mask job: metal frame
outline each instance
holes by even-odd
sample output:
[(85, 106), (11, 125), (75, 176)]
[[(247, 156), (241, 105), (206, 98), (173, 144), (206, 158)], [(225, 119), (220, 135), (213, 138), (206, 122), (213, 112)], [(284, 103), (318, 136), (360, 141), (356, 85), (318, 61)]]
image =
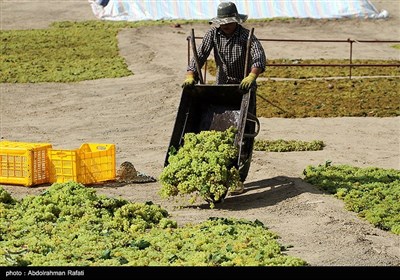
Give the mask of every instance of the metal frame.
[[(349, 43), (349, 64), (268, 64), (265, 66), (284, 67), (349, 67), (349, 77), (351, 80), (352, 74), (352, 68), (359, 67), (400, 67), (400, 64), (353, 64), (353, 44), (356, 43), (400, 43), (400, 41), (394, 40), (356, 40), (352, 39), (342, 40), (334, 40), (300, 39), (260, 39), (259, 37), (259, 41), (272, 42), (290, 42), (301, 43), (305, 42), (322, 43)], [(187, 36), (188, 46), (188, 65), (190, 61), (190, 46), (192, 38), (191, 36)], [(206, 76), (207, 62), (204, 67), (204, 82), (206, 82)], [(194, 39), (201, 39), (204, 37), (194, 37)]]

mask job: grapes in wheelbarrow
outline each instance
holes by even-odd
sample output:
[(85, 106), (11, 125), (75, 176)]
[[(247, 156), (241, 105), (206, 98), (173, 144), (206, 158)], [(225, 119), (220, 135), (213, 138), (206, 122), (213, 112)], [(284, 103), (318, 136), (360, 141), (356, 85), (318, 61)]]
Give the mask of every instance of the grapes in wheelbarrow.
[(160, 181), (162, 185), (161, 196), (166, 197), (189, 194), (194, 194), (202, 198), (209, 203), (212, 208), (215, 203), (222, 202), (229, 190), (235, 189), (240, 182), (239, 172), (234, 163), (237, 156), (238, 150), (234, 144), (235, 136), (237, 132), (237, 128), (231, 127), (223, 131), (207, 130), (196, 133), (192, 132), (184, 134), (183, 145), (177, 150), (173, 148), (169, 151), (168, 163), (164, 168), (160, 176)]

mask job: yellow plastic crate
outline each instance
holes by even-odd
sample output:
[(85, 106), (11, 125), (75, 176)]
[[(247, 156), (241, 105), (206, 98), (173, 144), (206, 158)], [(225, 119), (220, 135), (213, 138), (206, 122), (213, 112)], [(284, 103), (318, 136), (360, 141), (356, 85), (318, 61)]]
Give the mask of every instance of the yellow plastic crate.
[(78, 150), (61, 150), (49, 149), (49, 156), (51, 165), (50, 176), (50, 182), (53, 183), (57, 182), (62, 183), (72, 181), (78, 182), (78, 173), (80, 169), (79, 164), (81, 163), (78, 159)]
[(34, 143), (22, 142), (0, 141), (0, 183), (22, 185), (28, 187), (35, 185), (42, 184), (50, 182), (50, 164), (47, 150), (53, 147), (50, 143)]
[(49, 156), (51, 164), (51, 182), (64, 183), (64, 182), (73, 181), (85, 184), (90, 184), (113, 180), (115, 179), (116, 173), (116, 165), (115, 144), (85, 143), (79, 149), (73, 150), (67, 150), (49, 149)]

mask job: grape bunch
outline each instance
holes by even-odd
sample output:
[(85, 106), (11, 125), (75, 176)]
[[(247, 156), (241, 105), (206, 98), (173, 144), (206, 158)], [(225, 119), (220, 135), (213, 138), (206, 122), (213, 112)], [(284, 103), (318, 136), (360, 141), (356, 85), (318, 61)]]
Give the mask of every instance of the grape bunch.
[(219, 131), (211, 130), (198, 133), (185, 133), (184, 138), (183, 145), (176, 151), (171, 150), (168, 159), (168, 164), (161, 173), (160, 180), (162, 187), (160, 194), (164, 198), (173, 196), (189, 194), (194, 194), (201, 197), (209, 203), (212, 208), (215, 202), (220, 202), (225, 196), (229, 189), (235, 189), (240, 181), (239, 171), (234, 164), (238, 154), (238, 151), (234, 144), (235, 137), (237, 132), (237, 128), (231, 127), (224, 131)]

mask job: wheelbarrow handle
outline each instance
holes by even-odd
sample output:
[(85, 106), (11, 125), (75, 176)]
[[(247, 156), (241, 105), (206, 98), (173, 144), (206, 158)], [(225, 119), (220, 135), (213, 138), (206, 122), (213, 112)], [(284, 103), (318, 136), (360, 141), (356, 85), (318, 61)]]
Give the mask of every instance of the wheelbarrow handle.
[(249, 112), (247, 114), (247, 120), (245, 121), (250, 121), (255, 123), (256, 124), (256, 128), (254, 133), (245, 133), (244, 132), (243, 137), (250, 138), (254, 138), (259, 134), (260, 128), (260, 123), (258, 118), (253, 114)]
[(192, 47), (193, 55), (195, 62), (196, 66), (196, 70), (197, 70), (200, 83), (200, 84), (204, 84), (204, 81), (202, 75), (201, 68), (200, 68), (198, 56), (197, 51), (195, 40), (194, 29), (192, 29), (191, 32), (191, 43)]
[(252, 37), (254, 33), (254, 28), (252, 28), (250, 32), (247, 40), (246, 51), (245, 61), (244, 74), (244, 78), (246, 78), (248, 74), (248, 67), (250, 56), (250, 51), (251, 47)]

